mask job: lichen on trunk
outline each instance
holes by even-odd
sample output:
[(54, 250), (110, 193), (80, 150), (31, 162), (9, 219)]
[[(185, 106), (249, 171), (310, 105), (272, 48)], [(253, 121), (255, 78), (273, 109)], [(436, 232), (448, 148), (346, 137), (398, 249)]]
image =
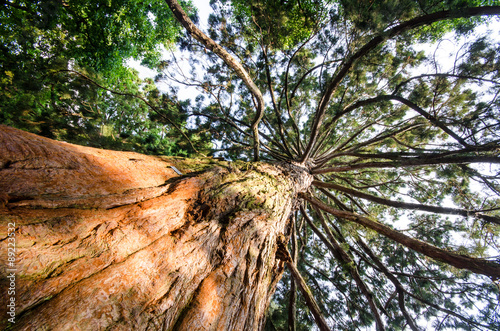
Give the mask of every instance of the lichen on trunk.
[[(1, 234), (1, 260), (6, 261), (6, 228), (8, 223), (16, 223), (16, 324), (8, 324), (5, 309), (2, 305), (0, 326), (21, 330), (47, 329), (180, 330), (256, 330), (262, 327), (270, 298), (283, 271), (283, 262), (276, 259), (277, 242), (289, 236), (289, 216), (295, 208), (297, 193), (306, 190), (312, 179), (302, 168), (288, 164), (232, 163), (210, 159), (187, 160), (178, 158), (153, 157), (126, 152), (106, 151), (57, 142), (3, 126), (0, 130), (0, 192), (4, 192), (0, 206)], [(6, 269), (2, 269), (1, 300), (6, 303)], [(177, 167), (184, 175), (176, 174), (169, 166)]]

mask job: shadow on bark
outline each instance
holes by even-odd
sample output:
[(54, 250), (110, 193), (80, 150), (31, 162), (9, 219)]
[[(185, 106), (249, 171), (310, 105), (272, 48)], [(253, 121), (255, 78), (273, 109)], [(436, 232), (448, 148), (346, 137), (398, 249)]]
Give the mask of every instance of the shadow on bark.
[[(277, 239), (289, 234), (289, 216), (294, 209), (297, 192), (309, 186), (311, 179), (291, 174), (295, 169), (265, 164), (233, 164), (208, 160), (188, 160), (156, 157), (127, 152), (107, 151), (58, 142), (4, 126), (0, 126), (0, 189), (3, 193), (0, 206), (2, 261), (7, 261), (7, 228), (11, 222), (16, 224), (16, 324), (9, 324), (2, 306), (0, 328), (8, 326), (18, 330), (43, 328), (54, 329), (75, 328), (84, 330), (105, 329), (164, 329), (169, 330), (228, 329), (249, 330), (262, 328), (270, 298), (283, 272), (283, 262), (276, 260)], [(2, 269), (2, 302), (7, 299), (7, 269)], [(169, 166), (181, 169), (183, 176), (176, 174)]]

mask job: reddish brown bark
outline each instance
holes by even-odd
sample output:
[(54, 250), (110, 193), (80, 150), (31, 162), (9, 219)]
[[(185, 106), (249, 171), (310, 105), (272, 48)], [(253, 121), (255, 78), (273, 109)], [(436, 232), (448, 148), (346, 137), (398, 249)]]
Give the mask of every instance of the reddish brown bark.
[[(310, 185), (311, 177), (288, 165), (244, 164), (237, 165), (208, 159), (188, 160), (147, 156), (134, 153), (107, 151), (59, 142), (0, 125), (0, 189), (3, 193), (0, 206), (0, 247), (2, 266), (7, 259), (7, 223), (15, 223), (16, 255), (16, 323), (9, 325), (17, 330), (51, 329), (172, 330), (255, 330), (261, 328), (270, 297), (282, 273), (283, 263), (276, 259), (277, 240), (288, 233), (290, 212), (294, 209), (296, 194)], [(6, 268), (1, 268), (1, 303), (9, 299), (7, 293)], [(0, 329), (8, 326), (5, 304), (1, 306)], [(179, 176), (171, 168), (172, 164), (186, 175)]]

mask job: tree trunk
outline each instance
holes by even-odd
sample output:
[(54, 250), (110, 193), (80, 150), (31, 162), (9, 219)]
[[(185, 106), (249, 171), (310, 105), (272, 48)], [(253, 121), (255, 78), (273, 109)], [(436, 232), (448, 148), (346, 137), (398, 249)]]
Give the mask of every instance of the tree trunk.
[[(269, 300), (283, 272), (283, 263), (276, 258), (277, 242), (289, 237), (291, 212), (295, 209), (297, 193), (306, 189), (313, 179), (298, 167), (287, 164), (278, 165), (217, 162), (208, 158), (195, 160), (149, 156), (128, 152), (107, 151), (59, 142), (0, 125), (0, 233), (1, 287), (0, 328), (10, 327), (16, 330), (93, 330), (97, 329), (130, 330), (158, 329), (169, 330), (254, 330), (262, 328)], [(5, 311), (8, 300), (15, 300), (15, 319)], [(15, 277), (15, 296), (9, 291)], [(11, 249), (15, 244), (15, 262)], [(184, 174), (179, 175), (172, 166)]]

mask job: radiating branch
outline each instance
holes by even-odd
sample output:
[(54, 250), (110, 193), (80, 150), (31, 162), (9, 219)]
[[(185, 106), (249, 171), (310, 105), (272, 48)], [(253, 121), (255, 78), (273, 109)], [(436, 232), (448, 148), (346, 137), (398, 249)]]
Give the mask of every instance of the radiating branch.
[(328, 188), (336, 190), (367, 200), (377, 203), (397, 208), (416, 210), (429, 212), (443, 214), (459, 215), (466, 217), (474, 216), (495, 224), (500, 224), (500, 218), (483, 214), (479, 211), (461, 209), (455, 208), (436, 206), (398, 201), (391, 200), (379, 197), (346, 187), (333, 183), (327, 183), (316, 180), (312, 184), (318, 187)]
[(308, 194), (300, 193), (299, 196), (326, 212), (342, 219), (348, 220), (373, 230), (380, 234), (393, 240), (408, 248), (439, 261), (450, 265), (460, 269), (467, 269), (475, 273), (482, 274), (496, 279), (500, 278), (500, 264), (485, 259), (475, 258), (453, 252), (446, 249), (442, 249), (423, 241), (416, 239), (410, 237), (381, 223), (377, 222), (365, 217), (346, 211), (342, 211), (329, 206)]
[(413, 80), (422, 78), (431, 77), (442, 77), (446, 78), (451, 77), (461, 79), (476, 80), (482, 82), (486, 82), (491, 83), (496, 85), (500, 84), (500, 82), (495, 80), (487, 79), (480, 77), (473, 76), (467, 75), (461, 75), (442, 73), (437, 73), (433, 74), (425, 74), (413, 77), (410, 78), (398, 84), (394, 90), (393, 94), (397, 94), (397, 93), (403, 86), (407, 84)]
[(311, 228), (328, 248), (334, 256), (341, 264), (343, 269), (349, 272), (353, 278), (361, 292), (368, 302), (370, 309), (376, 322), (377, 328), (378, 331), (386, 330), (375, 303), (373, 299), (373, 295), (362, 279), (356, 267), (353, 259), (342, 248), (333, 235), (320, 212), (317, 210), (317, 215), (321, 223), (326, 236), (315, 226), (302, 207), (301, 206), (301, 211), (304, 217)]
[[(289, 298), (288, 315), (288, 331), (296, 331), (296, 302), (297, 296), (296, 289), (297, 285), (295, 279), (292, 277), (290, 280), (290, 291), (289, 289), (290, 294)], [(292, 229), (291, 230), (291, 256), (293, 264), (297, 265), (298, 254), (297, 237), (297, 233), (296, 224), (297, 216), (292, 219), (291, 225)]]
[(264, 114), (265, 105), (263, 95), (249, 74), (241, 64), (221, 46), (201, 31), (190, 19), (176, 0), (165, 0), (167, 4), (176, 18), (184, 27), (190, 35), (204, 45), (207, 49), (212, 51), (218, 56), (233, 70), (244, 83), (256, 101), (256, 114), (252, 123), (251, 126), (254, 142), (254, 161), (259, 161), (259, 137), (258, 126)]
[(142, 96), (129, 93), (116, 91), (108, 88), (98, 83), (84, 74), (74, 70), (65, 69), (67, 70), (58, 70), (61, 72), (68, 72), (73, 73), (85, 79), (96, 86), (113, 94), (117, 95), (133, 97), (138, 99), (145, 103), (148, 107), (174, 127), (187, 141), (190, 145), (194, 152), (202, 156), (206, 156), (199, 152), (194, 146), (194, 145), (189, 138), (180, 127), (167, 116), (158, 110), (158, 107), (155, 106)]
[(331, 331), (317, 303), (313, 296), (311, 291), (295, 265), (292, 260), (289, 252), (285, 244), (278, 242), (278, 248), (277, 257), (285, 262), (292, 276), (296, 282), (303, 296), (307, 306), (310, 310), (313, 316), (318, 327), (321, 331)]
[[(312, 174), (322, 174), (329, 173), (350, 171), (358, 169), (375, 168), (395, 168), (434, 165), (439, 164), (458, 164), (481, 163), (493, 163), (500, 164), (500, 157), (494, 156), (448, 156), (442, 157), (441, 154), (436, 153), (435, 155), (430, 154), (419, 157), (400, 157), (396, 160), (392, 162), (369, 162), (350, 164), (344, 166), (340, 166), (313, 169)], [(365, 156), (362, 154), (356, 154), (360, 156)], [(370, 158), (367, 154), (366, 158)]]
[(357, 242), (365, 252), (372, 260), (375, 264), (393, 284), (395, 286), (398, 297), (398, 304), (402, 313), (411, 329), (414, 331), (421, 331), (416, 325), (413, 319), (408, 312), (406, 308), (405, 301), (405, 292), (404, 288), (397, 278), (394, 276), (373, 252), (364, 241), (358, 237)]
[(468, 147), (469, 145), (464, 139), (454, 132), (443, 123), (437, 118), (414, 103), (407, 99), (400, 96), (394, 95), (385, 95), (379, 97), (383, 100), (394, 100), (404, 104), (412, 109), (418, 113), (425, 118), (435, 126), (438, 127), (445, 132), (451, 137), (465, 147)]
[(276, 101), (274, 89), (269, 66), (269, 62), (266, 48), (262, 46), (262, 52), (264, 59), (264, 64), (266, 75), (269, 93), (271, 97), (273, 107), (277, 121), (278, 125), (278, 130), (281, 140), (286, 152), (292, 160), (293, 158), (292, 153), (289, 148), (286, 139), (281, 116), (281, 112)]
[(303, 163), (308, 159), (311, 151), (316, 142), (328, 105), (338, 87), (354, 66), (358, 60), (389, 39), (401, 34), (412, 29), (444, 20), (456, 18), (466, 18), (476, 16), (496, 15), (500, 14), (500, 6), (487, 6), (483, 7), (464, 8), (459, 10), (454, 10), (442, 11), (421, 16), (411, 19), (396, 26), (378, 35), (372, 39), (346, 60), (328, 84), (317, 108), (311, 129), (311, 133), (308, 144), (301, 159)]
[(405, 293), (416, 300), (421, 302), (435, 309), (443, 312), (447, 314), (458, 318), (469, 324), (493, 330), (490, 326), (482, 324), (479, 323), (472, 320), (471, 319), (461, 315), (458, 313), (446, 308), (444, 308), (438, 305), (433, 303), (428, 300), (414, 294), (410, 292), (405, 290)]

